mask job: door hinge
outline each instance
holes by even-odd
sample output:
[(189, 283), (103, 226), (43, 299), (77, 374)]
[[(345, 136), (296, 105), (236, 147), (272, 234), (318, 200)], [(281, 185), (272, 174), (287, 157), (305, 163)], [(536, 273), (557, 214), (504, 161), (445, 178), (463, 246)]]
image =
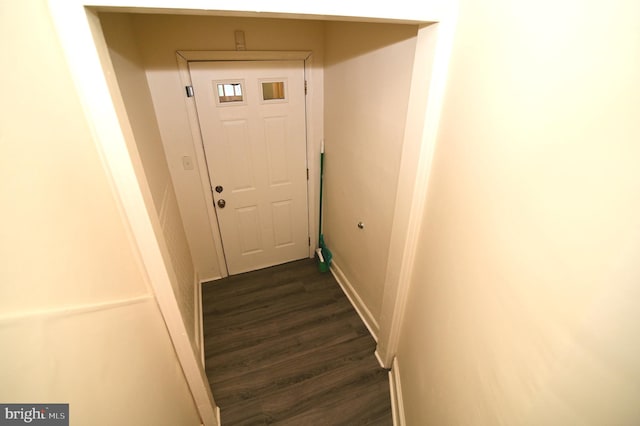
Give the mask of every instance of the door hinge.
[(187, 97), (193, 97), (194, 95), (194, 93), (193, 86), (185, 86), (186, 93)]
[(309, 236), (308, 238), (308, 245), (310, 248), (311, 245), (311, 241)]
[(306, 169), (307, 180), (309, 180), (309, 168)]
[(304, 84), (304, 91), (305, 95), (307, 95), (308, 85), (307, 81), (305, 79)]

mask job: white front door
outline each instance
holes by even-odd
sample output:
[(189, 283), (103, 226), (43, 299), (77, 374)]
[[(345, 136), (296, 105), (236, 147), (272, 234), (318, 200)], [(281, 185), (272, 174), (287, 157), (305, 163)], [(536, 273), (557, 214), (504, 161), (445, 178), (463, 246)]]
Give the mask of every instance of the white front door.
[(232, 62), (191, 62), (189, 65), (208, 169), (223, 247), (229, 274), (236, 274), (307, 257), (309, 253), (304, 74), (304, 61), (236, 61)]

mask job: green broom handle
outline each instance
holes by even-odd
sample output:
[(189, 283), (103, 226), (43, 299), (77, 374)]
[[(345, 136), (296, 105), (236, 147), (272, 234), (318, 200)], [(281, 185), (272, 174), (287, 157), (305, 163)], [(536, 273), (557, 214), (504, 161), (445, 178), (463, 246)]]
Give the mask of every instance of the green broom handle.
[(322, 235), (322, 216), (323, 194), (323, 182), (324, 160), (324, 149), (322, 149), (320, 156), (320, 195), (319, 200), (320, 198), (319, 213), (319, 228), (318, 245), (320, 244), (320, 240)]

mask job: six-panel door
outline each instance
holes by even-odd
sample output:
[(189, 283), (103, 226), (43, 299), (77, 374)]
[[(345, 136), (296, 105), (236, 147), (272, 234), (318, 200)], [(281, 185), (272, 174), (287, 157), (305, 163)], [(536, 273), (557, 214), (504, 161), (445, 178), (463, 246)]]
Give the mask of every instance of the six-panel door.
[(308, 257), (308, 223), (304, 70), (303, 61), (237, 61), (233, 62), (193, 62), (189, 64), (205, 151), (211, 185), (214, 190), (214, 202), (228, 270), (230, 275)]

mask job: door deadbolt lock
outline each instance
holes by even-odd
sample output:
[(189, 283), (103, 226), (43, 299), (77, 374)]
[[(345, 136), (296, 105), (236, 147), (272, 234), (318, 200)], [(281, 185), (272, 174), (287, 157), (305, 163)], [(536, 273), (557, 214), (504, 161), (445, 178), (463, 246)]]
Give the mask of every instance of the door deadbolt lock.
[(219, 185), (215, 187), (215, 191), (218, 193), (221, 193), (223, 191), (223, 187)]
[(217, 204), (219, 208), (224, 208), (226, 205), (226, 201), (223, 199), (221, 199), (217, 201)]

